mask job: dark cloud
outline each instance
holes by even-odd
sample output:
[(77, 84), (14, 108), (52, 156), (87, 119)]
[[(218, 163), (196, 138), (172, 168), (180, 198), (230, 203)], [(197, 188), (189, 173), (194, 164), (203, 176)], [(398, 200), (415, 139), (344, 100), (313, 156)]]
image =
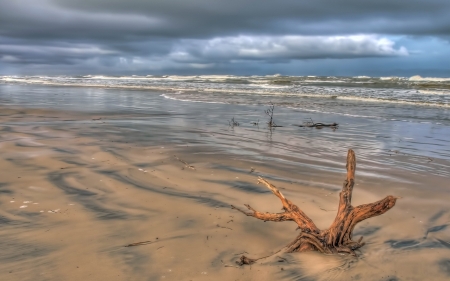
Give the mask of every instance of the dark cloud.
[[(6, 73), (11, 69), (20, 70), (22, 65), (28, 70), (46, 71), (45, 65), (55, 66), (61, 65), (60, 70), (66, 70), (65, 65), (71, 65), (71, 71), (88, 72), (93, 70), (111, 72), (111, 65), (124, 71), (196, 71), (200, 69), (211, 71), (231, 71), (244, 60), (253, 63), (262, 62), (268, 64), (260, 69), (270, 71), (268, 65), (310, 59), (352, 59), (365, 61), (369, 58), (409, 56), (414, 61), (414, 44), (425, 38), (440, 38), (440, 48), (448, 48), (447, 43), (450, 37), (450, 0), (383, 0), (373, 1), (345, 0), (341, 1), (323, 0), (310, 1), (296, 0), (271, 1), (263, 0), (151, 0), (0, 0), (0, 62), (1, 72)], [(401, 44), (407, 37), (409, 46)], [(249, 65), (250, 70), (257, 68)], [(426, 53), (430, 50), (418, 50)]]
[[(285, 0), (276, 2), (256, 0), (230, 0), (226, 1), (208, 0), (132, 0), (128, 1), (118, 0), (95, 0), (89, 1), (57, 0), (53, 2), (61, 8), (70, 9), (82, 13), (109, 13), (115, 15), (137, 15), (150, 19), (158, 19), (166, 24), (157, 29), (164, 35), (171, 36), (202, 37), (233, 35), (237, 33), (243, 33), (272, 35), (280, 33), (293, 33), (307, 35), (370, 33), (377, 33), (403, 35), (450, 35), (450, 2), (446, 0), (399, 0), (395, 1), (385, 0), (371, 1), (349, 0), (337, 1), (327, 0), (306, 1), (298, 0)], [(158, 34), (153, 28), (149, 28), (147, 34)]]

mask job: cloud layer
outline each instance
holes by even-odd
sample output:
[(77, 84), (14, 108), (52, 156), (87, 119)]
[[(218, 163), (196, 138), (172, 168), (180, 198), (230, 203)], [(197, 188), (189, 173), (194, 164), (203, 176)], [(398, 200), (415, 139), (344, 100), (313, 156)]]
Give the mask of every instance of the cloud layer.
[[(0, 0), (0, 74), (20, 73), (60, 72), (65, 74), (76, 73), (151, 73), (156, 72), (197, 73), (201, 68), (205, 71), (236, 73), (258, 71), (254, 74), (277, 72), (280, 64), (284, 64), (291, 73), (296, 68), (301, 69), (306, 60), (316, 60), (322, 66), (325, 76), (327, 67), (325, 62), (330, 60), (355, 61), (370, 65), (374, 58), (393, 64), (420, 59), (423, 63), (430, 50), (418, 49), (424, 40), (434, 38), (440, 57), (448, 54), (450, 33), (450, 2), (445, 0), (429, 0), (367, 1), (347, 0), (339, 1), (325, 0), (309, 1), (285, 0), (280, 2), (248, 0), (213, 1), (209, 0), (40, 0)], [(446, 70), (444, 59), (439, 69)]]
[(216, 38), (208, 40), (184, 40), (176, 46), (174, 51), (169, 55), (176, 61), (226, 61), (239, 59), (242, 60), (263, 60), (267, 61), (280, 60), (306, 59), (329, 58), (353, 58), (370, 57), (393, 56), (407, 56), (408, 52), (405, 47), (395, 48), (395, 43), (389, 39), (366, 35), (356, 35), (352, 36), (248, 36), (226, 37)]

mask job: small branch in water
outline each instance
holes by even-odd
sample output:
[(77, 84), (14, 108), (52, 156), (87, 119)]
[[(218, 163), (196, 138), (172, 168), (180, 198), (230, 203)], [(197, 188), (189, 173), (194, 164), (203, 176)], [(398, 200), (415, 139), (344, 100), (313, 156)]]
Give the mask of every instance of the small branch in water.
[(337, 123), (326, 124), (324, 123), (315, 123), (312, 118), (309, 118), (309, 121), (305, 121), (302, 125), (295, 125), (293, 126), (304, 127), (315, 128), (320, 129), (324, 127), (329, 127), (333, 129), (337, 129), (339, 126), (339, 124)]
[(240, 123), (235, 120), (234, 117), (230, 120), (229, 121), (229, 126), (232, 128), (240, 126)]
[(195, 170), (195, 167), (191, 165), (190, 165), (186, 162), (179, 158), (175, 155), (173, 156), (179, 161), (184, 164), (186, 168), (191, 168), (189, 169)]
[(273, 114), (274, 116), (274, 109), (275, 107), (273, 103), (271, 102), (270, 101), (270, 105), (268, 109), (264, 111), (267, 116), (269, 117), (269, 121), (267, 123), (269, 128), (282, 127), (284, 126), (277, 125), (274, 121)]

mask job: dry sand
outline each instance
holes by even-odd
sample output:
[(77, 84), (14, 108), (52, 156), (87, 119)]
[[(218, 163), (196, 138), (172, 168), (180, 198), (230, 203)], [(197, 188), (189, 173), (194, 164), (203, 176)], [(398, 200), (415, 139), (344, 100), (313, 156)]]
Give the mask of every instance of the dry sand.
[[(276, 164), (218, 152), (213, 146), (208, 146), (133, 142), (129, 132), (118, 133), (108, 120), (118, 116), (94, 116), (79, 113), (32, 109), (0, 109), (0, 280), (262, 280), (450, 280), (449, 190), (447, 178), (421, 173), (408, 173), (385, 166), (369, 173), (357, 174), (353, 205), (375, 201), (389, 194), (403, 197), (392, 210), (381, 216), (364, 221), (356, 227), (355, 236), (364, 235), (367, 245), (362, 248), (359, 258), (344, 256), (328, 256), (316, 253), (276, 254), (251, 266), (237, 267), (234, 263), (242, 253), (254, 258), (273, 254), (296, 237), (295, 222), (272, 223), (259, 221), (231, 209), (230, 204), (241, 206), (246, 202), (261, 211), (278, 212), (282, 205), (265, 187), (256, 184), (257, 175), (265, 175), (292, 201), (310, 216), (320, 228), (328, 227), (335, 215), (340, 187), (345, 176), (345, 155), (340, 155), (342, 162), (341, 170), (327, 173), (306, 164), (300, 171), (287, 162)], [(124, 248), (127, 244), (148, 241), (145, 245)], [(154, 134), (163, 133), (157, 128), (148, 128)], [(194, 166), (195, 170), (186, 167), (182, 161)], [(358, 163), (358, 168), (364, 169), (364, 163)]]

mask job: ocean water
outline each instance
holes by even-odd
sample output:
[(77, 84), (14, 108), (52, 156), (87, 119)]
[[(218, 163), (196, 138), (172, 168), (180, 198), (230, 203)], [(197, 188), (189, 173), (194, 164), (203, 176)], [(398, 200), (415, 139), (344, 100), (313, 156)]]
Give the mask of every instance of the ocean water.
[(450, 78), (423, 78), (419, 76), (407, 77), (350, 77), (282, 76), (278, 75), (270, 76), (236, 76), (228, 75), (220, 76), (214, 75), (208, 76), (127, 76), (123, 77), (109, 76), (56, 76), (52, 77), (42, 76), (6, 76), (0, 77), (0, 83), (4, 83), (94, 87), (151, 90), (161, 91), (163, 96), (168, 99), (196, 102), (253, 105), (266, 105), (271, 102), (276, 106), (297, 109), (305, 111), (330, 113), (367, 118), (378, 118), (388, 120), (403, 120), (415, 122), (424, 122), (441, 123), (450, 125)]
[[(163, 124), (172, 128), (173, 135), (160, 136), (159, 142), (170, 139), (176, 142), (218, 145), (234, 153), (258, 158), (267, 157), (267, 150), (276, 155), (292, 156), (295, 162), (321, 158), (328, 170), (331, 163), (343, 161), (335, 157), (345, 155), (347, 148), (358, 148), (359, 159), (367, 161), (367, 174), (375, 166), (390, 165), (413, 172), (425, 171), (442, 176), (450, 176), (450, 78), (394, 77), (344, 77), (238, 76), (134, 76), (124, 77), (102, 76), (25, 76), (0, 76), (0, 103), (4, 105), (65, 110), (88, 111), (98, 114), (140, 114), (149, 118), (141, 117), (114, 121), (117, 127), (124, 130), (145, 131), (147, 125)], [(329, 123), (337, 122), (341, 126), (336, 130), (325, 128), (321, 130), (295, 127), (311, 119), (316, 122)], [(283, 127), (272, 132), (267, 130), (265, 110), (271, 102), (275, 107), (275, 122)], [(228, 121), (234, 117), (240, 123), (239, 127), (229, 128)], [(257, 127), (251, 122), (259, 122)], [(274, 156), (273, 161), (281, 160)]]

